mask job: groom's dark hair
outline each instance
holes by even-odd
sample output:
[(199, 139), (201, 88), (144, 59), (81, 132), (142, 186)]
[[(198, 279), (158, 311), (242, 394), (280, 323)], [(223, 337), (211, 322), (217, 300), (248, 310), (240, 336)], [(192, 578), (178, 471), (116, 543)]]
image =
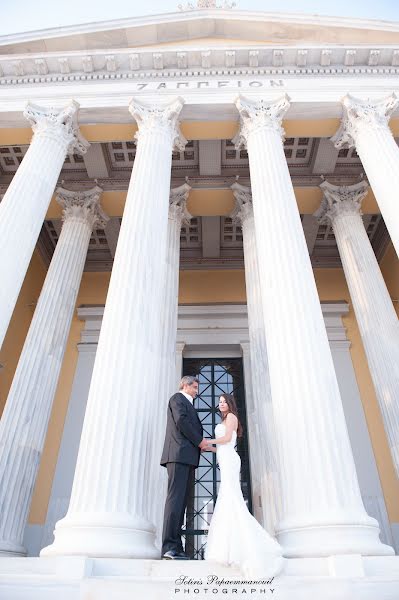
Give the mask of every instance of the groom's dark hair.
[(187, 376), (183, 376), (180, 382), (179, 389), (179, 390), (183, 389), (184, 385), (191, 385), (195, 382), (197, 382), (199, 385), (199, 379), (195, 376), (189, 375), (185, 375)]

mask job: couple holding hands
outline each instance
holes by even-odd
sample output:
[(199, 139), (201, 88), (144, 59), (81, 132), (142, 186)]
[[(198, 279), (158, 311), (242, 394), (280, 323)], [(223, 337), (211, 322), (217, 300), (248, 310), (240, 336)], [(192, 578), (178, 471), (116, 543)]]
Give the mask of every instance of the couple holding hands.
[(199, 381), (195, 376), (184, 376), (180, 382), (179, 391), (170, 398), (167, 411), (167, 422), (165, 440), (160, 464), (168, 469), (168, 488), (164, 514), (162, 545), (162, 559), (189, 560), (183, 549), (180, 533), (188, 500), (189, 489), (193, 486), (195, 470), (198, 466), (201, 452), (216, 452), (221, 478), (218, 496), (211, 521), (205, 553), (205, 559), (217, 563), (239, 567), (246, 576), (274, 577), (281, 570), (283, 562), (281, 547), (275, 539), (270, 536), (249, 512), (241, 491), (240, 480), (241, 459), (235, 449), (237, 438), (242, 435), (242, 427), (239, 421), (234, 397), (230, 394), (221, 394), (219, 401), (219, 409), (222, 420), (215, 428), (214, 439), (203, 439), (203, 427), (196, 411), (193, 406), (193, 401), (198, 393)]

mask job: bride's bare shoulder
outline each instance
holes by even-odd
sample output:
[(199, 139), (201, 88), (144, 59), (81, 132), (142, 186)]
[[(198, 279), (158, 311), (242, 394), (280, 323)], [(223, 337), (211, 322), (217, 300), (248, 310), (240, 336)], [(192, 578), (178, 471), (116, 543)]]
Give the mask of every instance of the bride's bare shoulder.
[(237, 416), (232, 413), (228, 413), (226, 419), (227, 420), (235, 424), (239, 423), (238, 422)]

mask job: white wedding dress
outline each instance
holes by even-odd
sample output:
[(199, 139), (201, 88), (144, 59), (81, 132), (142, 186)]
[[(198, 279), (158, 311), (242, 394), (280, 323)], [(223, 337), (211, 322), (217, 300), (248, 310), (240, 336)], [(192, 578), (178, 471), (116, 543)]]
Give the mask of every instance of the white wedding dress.
[[(240, 480), (241, 459), (235, 449), (237, 435), (234, 430), (230, 443), (216, 445), (217, 451), (217, 460), (220, 468), (221, 480), (217, 499), (210, 525), (205, 555), (206, 560), (239, 567), (245, 577), (270, 578), (276, 576), (281, 570), (283, 564), (282, 549), (278, 542), (270, 536), (249, 512), (241, 491)], [(215, 427), (215, 438), (222, 437), (225, 433), (225, 426), (222, 422)]]

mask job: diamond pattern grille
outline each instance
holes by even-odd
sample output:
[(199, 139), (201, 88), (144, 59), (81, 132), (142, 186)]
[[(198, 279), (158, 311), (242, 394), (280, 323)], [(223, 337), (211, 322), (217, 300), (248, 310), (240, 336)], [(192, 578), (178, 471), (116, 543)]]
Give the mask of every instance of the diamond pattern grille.
[[(239, 413), (239, 417), (244, 429), (244, 434), (237, 442), (237, 451), (241, 458), (241, 485), (244, 497), (250, 510), (252, 510), (248, 453), (248, 446), (246, 434), (246, 423), (245, 400), (242, 364), (242, 359), (185, 359), (183, 369), (185, 374), (196, 374), (199, 378), (199, 393), (194, 403), (204, 429), (204, 437), (213, 438), (216, 424), (221, 421), (218, 410), (219, 396), (223, 393), (234, 393)], [(220, 472), (216, 460), (216, 454), (207, 452), (201, 454), (199, 466), (196, 470), (194, 484), (190, 491), (185, 523), (182, 532), (186, 542), (185, 548), (190, 557), (200, 561), (204, 556), (208, 531), (217, 497), (220, 481)]]

